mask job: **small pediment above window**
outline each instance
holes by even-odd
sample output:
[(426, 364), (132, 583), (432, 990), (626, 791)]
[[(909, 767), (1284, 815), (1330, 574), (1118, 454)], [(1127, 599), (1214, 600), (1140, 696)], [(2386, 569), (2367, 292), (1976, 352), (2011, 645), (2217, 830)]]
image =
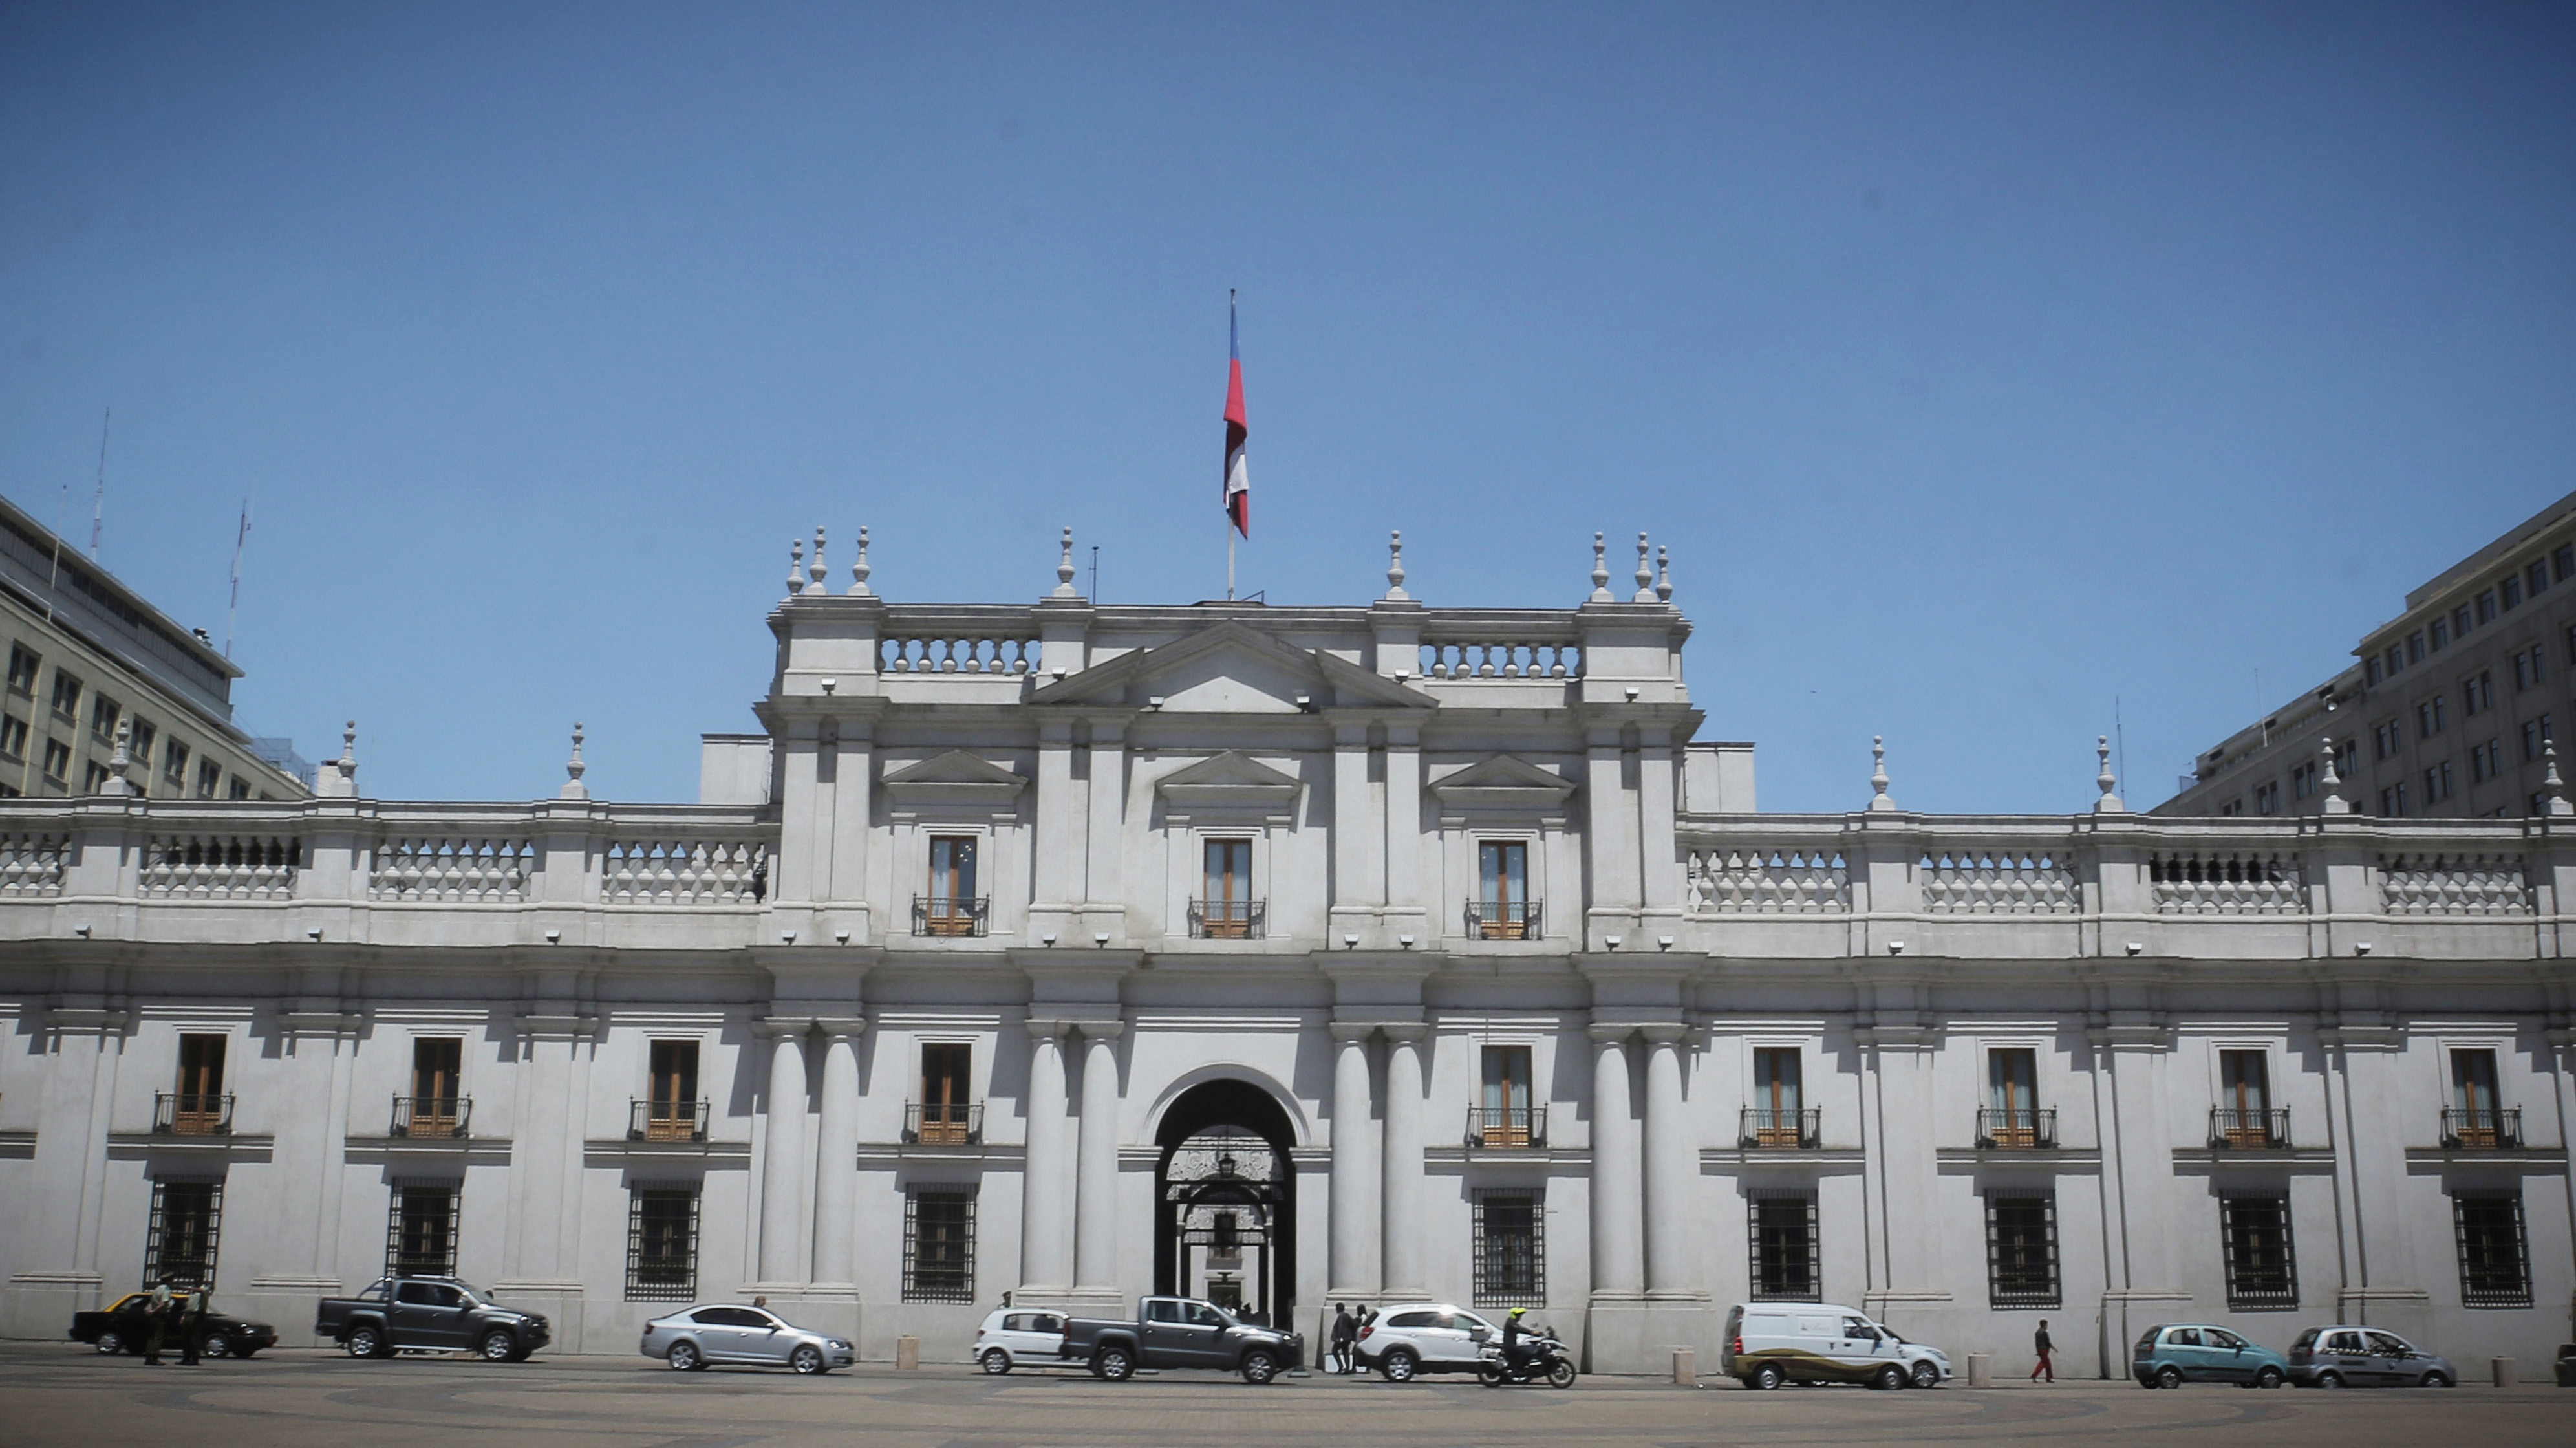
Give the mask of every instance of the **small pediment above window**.
[(1429, 786), (1431, 793), (1448, 809), (1481, 809), (1555, 812), (1563, 809), (1578, 787), (1547, 770), (1509, 755), (1496, 754), (1440, 778)]
[(1293, 810), (1302, 782), (1297, 778), (1238, 751), (1226, 751), (1185, 767), (1157, 781), (1156, 790), (1171, 807), (1194, 814), (1227, 809), (1279, 814)]
[(882, 782), (889, 797), (906, 803), (1001, 804), (1012, 800), (1027, 786), (1024, 776), (961, 750), (953, 750), (887, 773)]

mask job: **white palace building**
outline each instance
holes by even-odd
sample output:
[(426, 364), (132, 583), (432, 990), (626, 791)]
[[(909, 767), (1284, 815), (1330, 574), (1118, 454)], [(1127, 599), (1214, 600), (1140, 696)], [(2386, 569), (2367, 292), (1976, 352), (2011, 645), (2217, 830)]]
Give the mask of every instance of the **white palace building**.
[(756, 735), (709, 737), (698, 804), (611, 804), (573, 781), (536, 803), (402, 803), (368, 798), (346, 748), (311, 800), (224, 800), (104, 793), (0, 806), (0, 1332), (59, 1339), (75, 1311), (166, 1274), (306, 1342), (315, 1302), (395, 1271), (451, 1271), (554, 1320), (558, 1351), (625, 1352), (673, 1302), (755, 1295), (883, 1360), (902, 1334), (951, 1359), (1001, 1300), (1105, 1309), (1148, 1291), (1202, 1292), (1316, 1336), (1334, 1301), (1526, 1305), (1575, 1339), (1593, 1371), (1665, 1370), (1676, 1346), (1713, 1358), (1726, 1304), (1752, 1298), (1853, 1302), (1919, 1340), (2019, 1361), (2043, 1316), (2075, 1371), (2121, 1370), (2135, 1331), (2160, 1320), (2217, 1321), (2277, 1347), (2312, 1322), (2383, 1323), (2457, 1358), (2544, 1360), (2569, 1332), (2576, 1268), (2567, 1131), (2576, 1109), (2576, 812), (2557, 794), (2530, 819), (2384, 819), (2343, 811), (2329, 757), (2320, 815), (2168, 819), (2126, 811), (2105, 766), (2097, 805), (2076, 816), (1920, 815), (1877, 793), (1852, 814), (1756, 814), (1749, 747), (1701, 742), (1681, 666), (1689, 626), (1641, 541), (1634, 582), (1560, 610), (1428, 608), (1400, 585), (1366, 607), (1098, 606), (1076, 594), (1069, 536), (1054, 592), (1033, 605), (905, 606), (827, 579), (820, 537), (769, 620), (777, 662)]

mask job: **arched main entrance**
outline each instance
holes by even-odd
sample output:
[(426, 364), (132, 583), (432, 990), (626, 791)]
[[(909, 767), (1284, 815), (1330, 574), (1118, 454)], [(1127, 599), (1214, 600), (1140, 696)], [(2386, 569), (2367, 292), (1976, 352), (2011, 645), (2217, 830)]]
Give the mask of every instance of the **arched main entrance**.
[(1256, 1320), (1284, 1328), (1294, 1323), (1295, 1243), (1295, 1180), (1289, 1152), (1295, 1137), (1287, 1113), (1267, 1091), (1246, 1081), (1220, 1078), (1186, 1090), (1165, 1113), (1158, 1131), (1158, 1146), (1155, 1292), (1164, 1295), (1204, 1296)]

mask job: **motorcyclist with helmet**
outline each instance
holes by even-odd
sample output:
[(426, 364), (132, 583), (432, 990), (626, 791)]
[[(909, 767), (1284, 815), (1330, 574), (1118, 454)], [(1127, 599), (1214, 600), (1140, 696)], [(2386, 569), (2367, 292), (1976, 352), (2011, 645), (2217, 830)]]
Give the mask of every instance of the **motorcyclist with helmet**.
[(1502, 1349), (1506, 1373), (1518, 1373), (1526, 1366), (1527, 1350), (1521, 1344), (1529, 1334), (1521, 1322), (1528, 1309), (1517, 1306), (1511, 1309), (1502, 1330)]

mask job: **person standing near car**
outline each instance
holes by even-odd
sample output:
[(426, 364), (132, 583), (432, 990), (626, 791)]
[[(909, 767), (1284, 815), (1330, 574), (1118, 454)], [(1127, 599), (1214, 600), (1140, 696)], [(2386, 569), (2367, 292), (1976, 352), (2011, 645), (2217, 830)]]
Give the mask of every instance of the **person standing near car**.
[(2044, 1376), (2053, 1385), (2054, 1379), (2052, 1362), (2053, 1342), (2047, 1329), (2047, 1322), (2043, 1319), (2039, 1323), (2034, 1336), (2034, 1346), (2037, 1360), (2030, 1376), (2032, 1381), (2038, 1381)]
[(1331, 1359), (1335, 1373), (1346, 1375), (1352, 1372), (1353, 1345), (1356, 1339), (1357, 1323), (1346, 1304), (1337, 1304), (1335, 1318), (1331, 1330)]
[(145, 1326), (145, 1364), (153, 1366), (162, 1365), (160, 1356), (171, 1316), (172, 1296), (168, 1281), (166, 1277), (156, 1280), (144, 1310)]
[(207, 1294), (202, 1287), (188, 1295), (184, 1305), (179, 1308), (182, 1353), (180, 1365), (198, 1365), (205, 1333), (204, 1320), (208, 1307)]

